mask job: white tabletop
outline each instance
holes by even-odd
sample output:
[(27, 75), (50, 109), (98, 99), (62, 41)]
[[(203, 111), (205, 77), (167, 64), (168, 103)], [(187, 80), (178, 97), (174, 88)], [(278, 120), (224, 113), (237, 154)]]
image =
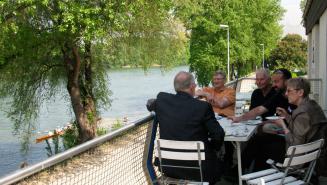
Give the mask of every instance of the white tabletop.
[(225, 118), (223, 118), (218, 120), (217, 120), (225, 131), (225, 136), (224, 140), (227, 141), (248, 141), (253, 134), (255, 133), (257, 126), (258, 123), (262, 123), (261, 122), (260, 120), (249, 120), (244, 122), (234, 123), (229, 119)]

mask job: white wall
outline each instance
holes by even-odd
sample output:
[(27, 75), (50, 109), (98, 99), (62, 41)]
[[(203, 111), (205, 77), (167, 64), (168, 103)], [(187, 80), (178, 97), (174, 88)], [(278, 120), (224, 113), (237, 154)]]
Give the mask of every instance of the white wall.
[[(327, 10), (325, 10), (325, 11), (322, 16), (321, 16), (318, 24), (316, 24), (308, 35), (308, 76), (310, 78), (315, 78), (322, 79), (322, 83), (320, 85), (321, 89), (317, 90), (318, 89), (312, 89), (314, 95), (315, 93), (319, 94), (320, 98), (321, 101), (319, 102), (323, 109), (327, 111), (327, 86), (326, 88), (327, 82)], [(319, 91), (321, 92), (316, 92)]]
[(327, 40), (327, 10), (325, 10), (319, 21), (319, 65), (319, 76), (322, 80), (322, 94), (323, 92), (322, 101), (322, 105), (326, 111), (327, 101), (327, 90), (326, 86), (327, 82)]

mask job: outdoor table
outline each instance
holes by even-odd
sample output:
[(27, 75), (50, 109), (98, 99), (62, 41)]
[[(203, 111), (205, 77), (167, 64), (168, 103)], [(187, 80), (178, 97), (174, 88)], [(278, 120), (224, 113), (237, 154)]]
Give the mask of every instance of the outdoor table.
[(242, 185), (242, 181), (240, 177), (242, 176), (241, 155), (241, 142), (245, 142), (249, 140), (256, 131), (256, 130), (258, 123), (261, 123), (261, 120), (250, 120), (242, 122), (236, 123), (232, 123), (232, 120), (226, 118), (222, 118), (217, 120), (220, 124), (223, 129), (224, 129), (225, 133), (224, 141), (228, 141), (232, 142), (237, 151), (238, 172), (239, 176), (239, 185)]

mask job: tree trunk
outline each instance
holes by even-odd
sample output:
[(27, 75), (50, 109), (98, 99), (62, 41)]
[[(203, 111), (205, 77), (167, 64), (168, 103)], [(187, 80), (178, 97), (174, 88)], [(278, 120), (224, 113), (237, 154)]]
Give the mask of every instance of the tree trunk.
[(94, 100), (93, 90), (92, 75), (92, 70), (91, 66), (92, 62), (91, 57), (91, 43), (86, 41), (85, 46), (85, 55), (84, 59), (85, 63), (84, 68), (84, 80), (81, 86), (82, 86), (83, 90), (83, 95), (82, 97), (84, 105), (84, 109), (87, 115), (87, 118), (89, 122), (89, 126), (90, 126), (94, 133), (94, 134), (93, 138), (96, 134), (97, 122), (97, 117), (96, 108)]
[[(63, 50), (65, 65), (66, 65), (68, 81), (67, 85), (67, 89), (69, 93), (71, 100), (72, 106), (76, 119), (77, 124), (79, 131), (79, 142), (84, 142), (89, 140), (95, 137), (96, 133), (96, 118), (94, 101), (92, 96), (87, 96), (88, 93), (85, 94), (85, 89), (87, 89), (82, 81), (81, 76), (82, 78), (81, 71), (81, 60), (77, 46), (70, 47), (72, 48), (66, 46)], [(91, 80), (91, 74), (88, 78)], [(89, 85), (92, 87), (92, 84)], [(86, 69), (84, 72), (86, 73)]]

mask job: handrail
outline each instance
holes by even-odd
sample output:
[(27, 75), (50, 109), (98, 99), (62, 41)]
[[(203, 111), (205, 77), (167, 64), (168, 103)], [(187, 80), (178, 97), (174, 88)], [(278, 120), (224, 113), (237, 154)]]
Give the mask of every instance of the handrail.
[(21, 170), (16, 171), (0, 179), (0, 183), (1, 185), (5, 185), (14, 183), (18, 182), (23, 179), (44, 169), (52, 166), (59, 163), (71, 158), (94, 147), (111, 139), (135, 127), (136, 126), (141, 125), (148, 122), (153, 119), (154, 115), (150, 114), (149, 116), (133, 122), (117, 130), (89, 141), (77, 146), (63, 152), (31, 166), (25, 168)]

